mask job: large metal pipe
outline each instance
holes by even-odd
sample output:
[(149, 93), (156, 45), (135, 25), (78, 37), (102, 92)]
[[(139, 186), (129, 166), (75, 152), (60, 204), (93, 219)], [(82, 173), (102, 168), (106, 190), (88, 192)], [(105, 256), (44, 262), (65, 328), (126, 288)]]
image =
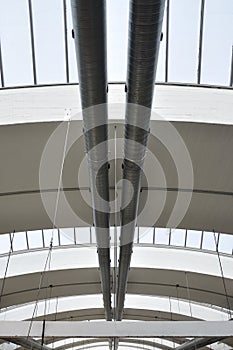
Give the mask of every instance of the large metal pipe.
[(142, 171), (145, 155), (150, 123), (150, 118), (157, 64), (165, 4), (165, 0), (131, 0), (130, 5), (129, 34), (128, 59), (128, 67), (126, 89), (127, 94), (126, 105), (125, 130), (124, 158), (123, 165), (123, 179), (128, 181), (123, 181), (122, 199), (120, 249), (117, 294), (117, 320), (122, 320), (124, 302), (133, 245), (133, 240), (137, 217)]
[(83, 113), (83, 117), (84, 131), (89, 170), (90, 186), (92, 198), (93, 218), (96, 233), (98, 254), (101, 283), (106, 317), (107, 321), (112, 319), (111, 302), (110, 271), (110, 247), (109, 220), (109, 191), (108, 168), (108, 147), (107, 142), (108, 138), (107, 117), (107, 80), (106, 35), (106, 5), (105, 0), (71, 0), (74, 35), (79, 78), (79, 83)]

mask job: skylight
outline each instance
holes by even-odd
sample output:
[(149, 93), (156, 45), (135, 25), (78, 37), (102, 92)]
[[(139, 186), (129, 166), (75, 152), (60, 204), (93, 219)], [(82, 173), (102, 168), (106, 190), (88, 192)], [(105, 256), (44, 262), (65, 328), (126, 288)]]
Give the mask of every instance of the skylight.
[[(72, 29), (71, 9), (69, 0), (31, 0), (32, 17), (30, 22), (29, 0), (12, 0), (6, 1), (0, 0), (0, 34), (3, 68), (3, 75), (5, 86), (34, 85), (33, 73), (32, 44), (34, 44), (35, 54), (35, 60), (36, 80), (38, 84), (78, 82), (74, 44), (71, 33)], [(200, 29), (200, 16), (201, 0), (196, 0), (170, 0), (169, 22), (167, 26), (167, 15), (166, 10), (163, 25), (163, 40), (161, 44), (157, 75), (157, 81), (165, 81), (166, 41), (168, 37), (168, 82), (197, 83), (197, 75)], [(229, 85), (231, 66), (233, 40), (232, 36), (233, 28), (233, 2), (229, 0), (205, 0), (204, 18), (201, 84)], [(108, 81), (125, 81), (126, 75), (128, 32), (128, 1), (122, 0), (114, 1), (107, 1), (107, 37), (108, 59)], [(69, 68), (67, 73), (66, 62)], [(66, 41), (68, 49), (66, 54)], [(167, 27), (169, 31), (167, 36)]]

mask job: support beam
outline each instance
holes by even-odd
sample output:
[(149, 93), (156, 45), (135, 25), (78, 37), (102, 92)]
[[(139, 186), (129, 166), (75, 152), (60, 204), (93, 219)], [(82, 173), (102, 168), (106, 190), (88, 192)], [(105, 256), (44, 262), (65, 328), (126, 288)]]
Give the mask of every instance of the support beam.
[(24, 348), (24, 349), (35, 350), (52, 350), (48, 346), (40, 344), (39, 342), (33, 339), (29, 338), (6, 338), (3, 340), (5, 340), (12, 343), (16, 344)]
[[(221, 341), (225, 339), (224, 337), (216, 337), (212, 338), (198, 338), (190, 340), (182, 344), (178, 347), (177, 346), (176, 350), (195, 350), (200, 348), (205, 347), (214, 343)], [(231, 317), (229, 321), (233, 321)]]
[[(190, 337), (225, 338), (233, 336), (233, 323), (228, 321), (164, 321), (120, 322), (106, 322), (108, 321), (98, 322), (54, 321), (46, 321), (45, 337), (59, 337), (65, 338), (69, 337), (86, 338), (129, 338), (127, 337), (140, 338), (169, 337)], [(0, 338), (7, 338), (28, 337), (28, 333), (31, 322), (29, 321), (0, 321)], [(43, 324), (43, 321), (33, 321), (29, 337), (34, 338), (41, 337)]]
[[(154, 341), (154, 339), (150, 340), (140, 339), (123, 338), (119, 339), (119, 344), (131, 344), (132, 347), (133, 345), (138, 348), (141, 344), (141, 348), (145, 349), (145, 347), (155, 349), (153, 348), (157, 348), (163, 350), (169, 350), (172, 348), (170, 347), (165, 345)], [(72, 348), (70, 347), (77, 349), (84, 349), (84, 345), (87, 349), (88, 347), (96, 345), (96, 344), (106, 342), (106, 343), (110, 340), (106, 338), (97, 339), (99, 338), (92, 338), (90, 339), (86, 339), (80, 340), (76, 342), (72, 342), (61, 345), (63, 346), (56, 347), (56, 350), (66, 350)], [(50, 344), (50, 350), (51, 350), (52, 344)]]
[(220, 337), (216, 338), (216, 337), (214, 338), (199, 338), (191, 340), (177, 347), (176, 350), (194, 350), (199, 349), (208, 345), (210, 345), (216, 342), (221, 341), (225, 338), (224, 337)]

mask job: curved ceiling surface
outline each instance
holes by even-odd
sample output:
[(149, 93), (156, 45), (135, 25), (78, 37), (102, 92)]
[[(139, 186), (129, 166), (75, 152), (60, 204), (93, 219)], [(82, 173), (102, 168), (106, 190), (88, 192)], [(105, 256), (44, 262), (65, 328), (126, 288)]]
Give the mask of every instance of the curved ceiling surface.
[[(134, 306), (126, 303), (127, 308), (150, 309), (150, 301), (146, 302), (143, 296), (154, 296), (169, 297), (174, 299), (173, 311), (177, 314), (182, 305), (181, 300), (186, 301), (186, 316), (190, 316), (190, 311), (188, 301), (194, 303), (193, 309), (216, 306), (211, 312), (229, 317), (227, 309), (232, 307), (233, 302), (231, 292), (233, 285), (231, 272), (233, 261), (231, 256), (221, 256), (221, 265), (224, 271), (224, 279), (228, 295), (225, 291), (219, 264), (218, 255), (213, 253), (205, 253), (196, 251), (173, 248), (144, 247), (137, 246), (134, 250), (128, 285), (128, 293), (132, 295), (129, 300), (133, 300)], [(1, 257), (2, 274), (0, 282), (1, 288), (4, 284), (4, 290), (1, 297), (1, 306), (5, 308), (22, 304), (31, 303), (35, 300), (41, 300), (41, 307), (43, 312), (44, 299), (50, 295), (51, 299), (59, 296), (59, 300), (70, 295), (72, 301), (77, 296), (84, 298), (86, 294), (90, 294), (88, 298), (94, 302), (87, 302), (88, 308), (102, 308), (102, 297), (99, 293), (100, 305), (92, 294), (101, 292), (96, 255), (96, 250), (92, 248), (65, 248), (53, 249), (49, 270), (44, 273), (45, 277), (41, 284), (40, 280), (48, 254), (48, 250), (34, 251), (27, 253), (16, 253), (11, 256), (10, 264), (5, 278), (5, 267), (7, 263), (7, 257)], [(81, 298), (76, 300), (81, 300), (78, 308), (87, 308)], [(6, 308), (2, 313), (2, 318), (6, 317)], [(140, 294), (143, 299), (136, 305)], [(155, 298), (151, 305), (158, 306)], [(169, 305), (168, 298), (165, 304)], [(29, 308), (34, 308), (33, 303)], [(50, 307), (51, 313), (55, 312)], [(208, 316), (206, 312), (202, 315)], [(113, 269), (111, 272), (113, 277)], [(61, 308), (63, 304), (61, 300)]]
[[(161, 43), (157, 79), (166, 83), (156, 84), (149, 141), (140, 196), (138, 227), (164, 227), (193, 230), (190, 234), (198, 236), (202, 230), (201, 247), (204, 239), (203, 230), (214, 233), (214, 253), (180, 248), (137, 244), (134, 248), (125, 303), (124, 320), (227, 320), (231, 318), (233, 307), (232, 256), (219, 254), (219, 236), (215, 232), (232, 234), (233, 164), (232, 160), (233, 138), (233, 90), (229, 86), (233, 85), (231, 67), (233, 70), (232, 39), (233, 8), (229, 0), (206, 0), (204, 11), (204, 28), (202, 45), (200, 39), (201, 1), (172, 0), (167, 10), (163, 26), (164, 39)], [(13, 0), (0, 3), (0, 79), (2, 88), (0, 92), (0, 205), (1, 233), (47, 229), (62, 228), (88, 228), (92, 226), (91, 198), (83, 136), (82, 118), (73, 41), (70, 2), (65, 0), (42, 0), (22, 1)], [(82, 247), (61, 246), (61, 236), (58, 232), (58, 247), (49, 249), (30, 250), (26, 233), (28, 251), (20, 252), (13, 251), (13, 239), (11, 234), (8, 254), (0, 254), (0, 320), (45, 319), (54, 320), (96, 320), (105, 318), (96, 250), (93, 245)], [(109, 110), (110, 186), (111, 208), (117, 205), (117, 215), (111, 215), (111, 225), (119, 225), (121, 193), (125, 100), (125, 84), (112, 83), (108, 87)], [(125, 80), (126, 61), (128, 2), (121, 0), (107, 4), (109, 80)], [(150, 343), (143, 340), (123, 339), (118, 346), (126, 349), (172, 349), (188, 339), (155, 339)], [(93, 347), (107, 348), (108, 341), (81, 342), (76, 339), (58, 344), (54, 338), (49, 345), (53, 349), (89, 349)], [(233, 346), (232, 338), (210, 346), (214, 349), (227, 349)], [(51, 83), (60, 85), (25, 87), (31, 85)], [(114, 290), (114, 266), (111, 270), (112, 286)], [(114, 201), (116, 182), (118, 199)], [(198, 57), (199, 44), (204, 50)], [(196, 83), (211, 84), (207, 86), (191, 85)], [(112, 262), (116, 255), (111, 248)], [(179, 13), (185, 13), (181, 22)], [(46, 260), (51, 258), (47, 269)], [(173, 239), (170, 232), (169, 245)], [(19, 85), (25, 88), (10, 88)]]
[[(233, 224), (232, 205), (233, 183), (232, 177), (233, 167), (231, 160), (233, 144), (232, 131), (232, 114), (233, 106), (232, 91), (178, 86), (159, 86), (158, 107), (154, 106), (155, 113), (151, 122), (151, 129), (140, 198), (138, 226), (177, 227), (191, 229), (231, 233)], [(0, 156), (1, 166), (0, 185), (1, 233), (52, 227), (55, 206), (63, 157), (65, 153), (62, 183), (63, 190), (60, 192), (56, 226), (61, 227), (92, 226), (92, 218), (88, 176), (83, 140), (81, 115), (68, 112), (68, 118), (79, 119), (74, 121), (57, 122), (45, 118), (46, 122), (37, 122), (12, 125), (4, 125), (0, 127), (1, 152)], [(121, 169), (123, 126), (123, 114), (120, 114), (117, 102), (113, 107), (112, 119), (109, 128), (110, 168), (110, 194), (113, 199), (115, 181), (121, 180)], [(2, 112), (3, 120), (5, 115), (10, 123), (18, 121), (27, 112), (29, 117), (38, 104), (47, 105), (42, 102), (45, 97), (49, 101), (49, 90), (53, 98), (61, 88), (60, 97), (66, 89), (76, 91), (75, 86), (28, 89), (28, 105), (21, 111), (18, 104), (21, 100), (20, 95), (15, 97), (14, 90), (8, 90), (9, 95), (14, 98), (17, 107), (10, 112), (12, 106), (7, 97), (5, 104), (8, 108), (8, 112), (3, 108)], [(67, 119), (66, 108), (58, 107), (62, 114), (56, 119)], [(50, 115), (51, 105), (39, 112), (40, 116)], [(116, 167), (117, 178), (115, 179), (114, 161), (115, 143), (117, 160)], [(116, 101), (125, 97), (123, 92), (113, 95)], [(165, 104), (167, 90), (169, 95), (170, 106)], [(197, 99), (202, 93), (207, 95), (197, 103)], [(65, 97), (69, 94), (64, 94), (63, 107), (68, 105)], [(160, 118), (162, 105), (167, 105)], [(30, 94), (34, 95), (39, 94), (37, 102)], [(185, 99), (187, 95), (187, 106), (181, 104)], [(18, 117), (14, 118), (14, 110), (17, 110)], [(169, 113), (174, 116), (169, 123)], [(119, 199), (121, 195), (121, 187), (119, 183)], [(122, 87), (113, 85), (114, 90)], [(119, 106), (123, 113), (124, 104)], [(52, 120), (57, 113), (54, 109)], [(39, 120), (34, 115), (31, 120)], [(76, 111), (80, 108), (76, 103)], [(68, 134), (67, 144), (64, 143)], [(210, 105), (214, 99), (215, 105)]]

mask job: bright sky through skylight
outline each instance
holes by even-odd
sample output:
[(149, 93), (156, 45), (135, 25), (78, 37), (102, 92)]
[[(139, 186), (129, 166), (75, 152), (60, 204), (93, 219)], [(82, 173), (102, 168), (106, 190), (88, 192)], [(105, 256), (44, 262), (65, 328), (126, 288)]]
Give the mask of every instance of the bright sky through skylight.
[[(26, 85), (33, 84), (28, 5), (28, 0), (0, 0), (0, 32), (5, 82), (5, 86)], [(63, 0), (32, 0), (37, 73), (39, 84), (56, 83), (65, 83), (65, 76), (64, 31), (63, 10)], [(200, 0), (170, 0), (170, 15), (169, 66), (169, 82), (184, 82), (195, 83), (197, 78), (197, 67), (199, 36), (200, 12)], [(229, 85), (232, 47), (233, 43), (233, 0), (206, 0), (205, 10), (202, 77), (201, 82), (210, 84)], [(107, 0), (108, 74), (109, 81), (125, 81), (126, 77), (128, 30), (128, 14), (129, 0)], [(71, 34), (72, 26), (70, 1), (67, 0), (68, 35), (70, 82), (78, 82), (76, 67), (74, 44)], [(157, 76), (157, 81), (164, 81), (165, 69), (166, 23), (166, 10), (163, 27), (164, 37), (161, 45)]]

